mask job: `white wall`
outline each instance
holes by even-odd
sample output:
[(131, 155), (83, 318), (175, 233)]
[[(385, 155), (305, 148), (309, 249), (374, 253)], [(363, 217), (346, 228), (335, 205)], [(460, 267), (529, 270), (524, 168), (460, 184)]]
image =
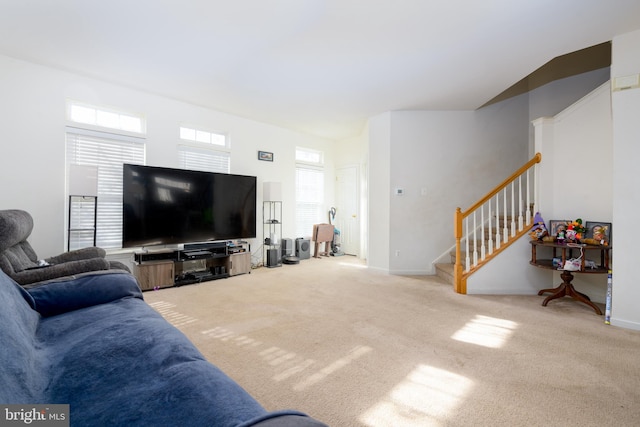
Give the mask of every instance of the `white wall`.
[(368, 196), (369, 200), (368, 209), (368, 229), (367, 233), (369, 241), (368, 254), (367, 260), (369, 268), (388, 271), (389, 269), (390, 219), (390, 178), (391, 126), (391, 113), (387, 112), (369, 119), (368, 124), (369, 131), (368, 148), (368, 183), (369, 187)]
[[(613, 242), (614, 251), (613, 276), (613, 298), (611, 324), (640, 330), (640, 311), (638, 307), (640, 299), (640, 288), (638, 284), (637, 253), (637, 230), (640, 202), (640, 196), (638, 192), (638, 160), (640, 158), (640, 89), (635, 89), (612, 92), (613, 129)], [(640, 30), (614, 38), (613, 43), (613, 51), (612, 78), (640, 74)]]
[[(390, 157), (385, 161), (390, 164), (389, 187), (386, 193), (371, 185), (373, 197), (386, 198), (389, 205), (389, 246), (384, 249), (375, 245), (372, 238), (369, 251), (385, 249), (389, 264), (388, 272), (395, 274), (434, 274), (433, 262), (454, 245), (453, 230), (453, 215), (456, 207), (466, 208), (489, 191), (526, 161), (528, 134), (526, 97), (521, 96), (475, 111), (396, 111), (390, 113)], [(371, 140), (376, 136), (376, 129), (370, 128)], [(403, 189), (403, 196), (394, 194), (397, 188)], [(372, 162), (371, 170), (377, 170)]]
[[(326, 164), (325, 201), (328, 207), (332, 205), (334, 193), (334, 142), (143, 92), (66, 72), (6, 57), (0, 55), (0, 116), (2, 120), (2, 156), (0, 160), (0, 179), (3, 184), (0, 209), (25, 209), (33, 215), (35, 224), (34, 231), (29, 240), (39, 255), (45, 257), (63, 252), (66, 239), (65, 224), (65, 102), (66, 98), (145, 114), (147, 121), (147, 165), (177, 167), (178, 126), (187, 123), (229, 133), (231, 144), (231, 173), (258, 176), (258, 241), (252, 245), (252, 252), (258, 249), (262, 234), (261, 221), (262, 183), (268, 181), (282, 182), (283, 192), (283, 237), (295, 237), (294, 205), (295, 201), (295, 146), (302, 146), (325, 151)], [(257, 161), (257, 150), (274, 152), (274, 163)]]
[[(583, 73), (554, 81), (533, 90), (529, 94), (529, 120), (530, 122), (541, 117), (549, 117), (554, 116), (589, 93), (595, 88), (610, 80), (610, 67), (600, 69)], [(534, 145), (534, 131), (533, 126), (530, 126), (530, 158), (535, 154)]]

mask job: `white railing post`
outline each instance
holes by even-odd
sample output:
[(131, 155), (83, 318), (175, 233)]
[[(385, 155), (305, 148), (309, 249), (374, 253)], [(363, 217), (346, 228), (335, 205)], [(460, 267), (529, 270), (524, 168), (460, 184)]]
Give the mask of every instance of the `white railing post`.
[(522, 176), (521, 174), (518, 178), (518, 196), (519, 194), (518, 209), (519, 213), (518, 218), (518, 231), (522, 231), (523, 229), (523, 213), (522, 211), (523, 207), (522, 186)]
[(509, 223), (507, 213), (507, 188), (505, 187), (503, 191), (503, 201), (504, 205), (503, 216), (503, 243), (507, 243), (508, 242), (509, 234), (509, 229), (508, 227)]
[(527, 226), (531, 225), (532, 214), (531, 210), (530, 177), (530, 170), (527, 170), (526, 181), (526, 224)]
[(469, 219), (468, 215), (465, 219), (465, 228), (464, 232), (466, 243), (465, 241), (466, 246), (465, 257), (465, 271), (469, 272), (470, 268), (470, 261), (469, 250), (470, 252), (469, 243)]
[(481, 247), (480, 260), (484, 260), (486, 256), (486, 252), (485, 241), (486, 240), (485, 231), (484, 209), (484, 205), (480, 206), (481, 212), (481, 225), (480, 229), (481, 233)]
[(516, 232), (516, 220), (515, 199), (515, 181), (512, 181), (510, 187), (511, 185), (511, 221), (510, 223), (511, 233), (510, 237), (514, 237)]
[(500, 248), (501, 241), (500, 226), (500, 218), (499, 205), (500, 207), (499, 198), (499, 193), (495, 195), (496, 199), (496, 249)]
[(474, 211), (473, 214), (473, 267), (477, 266), (478, 262), (478, 253), (477, 249), (478, 247), (476, 233), (477, 228), (476, 219), (476, 211)]
[(492, 218), (491, 203), (491, 199), (489, 199), (488, 203), (487, 201), (488, 207), (488, 239), (488, 248), (489, 254), (493, 254), (493, 241), (494, 237), (492, 233)]

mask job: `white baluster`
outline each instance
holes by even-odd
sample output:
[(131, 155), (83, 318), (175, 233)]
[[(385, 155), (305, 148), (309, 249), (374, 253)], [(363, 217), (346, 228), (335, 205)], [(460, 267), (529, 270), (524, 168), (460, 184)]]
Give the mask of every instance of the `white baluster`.
[(499, 194), (500, 193), (496, 194), (496, 249), (499, 249), (501, 244), (500, 225), (500, 218), (499, 205), (500, 207), (499, 198)]
[(494, 237), (492, 234), (492, 217), (491, 204), (491, 200), (489, 200), (488, 203), (488, 244), (488, 248), (489, 254), (493, 254), (493, 241)]
[(533, 168), (534, 176), (533, 183), (534, 187), (533, 192), (533, 202), (532, 211), (534, 214), (539, 211), (537, 210), (539, 209), (538, 204), (538, 180), (537, 176), (538, 172), (538, 167), (536, 163)]
[(509, 231), (508, 226), (509, 224), (507, 214), (507, 191), (506, 186), (503, 190), (503, 202), (504, 206), (503, 217), (503, 243), (507, 243), (508, 239)]
[(474, 211), (473, 214), (473, 267), (477, 266), (478, 262), (477, 240), (476, 233), (477, 228), (476, 221), (476, 211)]
[(521, 174), (518, 178), (518, 192), (519, 196), (518, 207), (519, 214), (518, 219), (518, 231), (522, 231), (523, 229), (523, 220), (524, 220), (522, 211), (523, 207), (522, 186), (521, 179), (522, 181), (522, 177)]
[(527, 226), (531, 225), (532, 215), (531, 208), (530, 187), (530, 174), (531, 168), (527, 170), (526, 181), (526, 203), (527, 201), (526, 208), (526, 224)]
[(484, 210), (484, 205), (480, 206), (481, 212), (481, 247), (480, 260), (484, 260), (486, 256), (485, 239), (486, 241), (485, 235), (485, 231)]
[(468, 272), (470, 269), (470, 259), (469, 252), (470, 254), (469, 241), (469, 218), (468, 215), (465, 219), (465, 238), (466, 242), (465, 261), (466, 271)]
[(510, 185), (511, 185), (511, 224), (510, 222), (511, 228), (511, 237), (515, 237), (516, 227), (516, 221), (515, 198), (515, 192), (514, 194), (515, 186), (515, 181), (512, 181)]

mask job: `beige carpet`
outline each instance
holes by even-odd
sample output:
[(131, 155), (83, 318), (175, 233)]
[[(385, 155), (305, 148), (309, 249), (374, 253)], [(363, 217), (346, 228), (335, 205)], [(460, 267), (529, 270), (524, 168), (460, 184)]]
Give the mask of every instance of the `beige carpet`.
[(640, 332), (609, 326), (591, 308), (567, 298), (550, 302), (547, 307), (541, 307), (542, 296), (467, 296), (455, 294), (449, 286), (435, 277), (396, 277), (366, 269), (364, 264), (351, 256), (305, 260), (299, 265), (255, 269), (251, 274), (199, 284), (144, 293), (146, 301), (182, 330), (209, 360), (231, 376), (268, 409), (297, 408), (335, 427), (353, 426), (640, 426)]

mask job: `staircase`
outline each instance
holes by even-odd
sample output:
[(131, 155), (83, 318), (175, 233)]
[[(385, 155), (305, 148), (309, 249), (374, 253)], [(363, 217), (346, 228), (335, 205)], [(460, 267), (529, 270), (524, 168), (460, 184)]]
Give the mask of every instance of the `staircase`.
[(435, 265), (437, 275), (453, 285), (455, 292), (465, 294), (467, 278), (531, 229), (536, 209), (536, 166), (541, 160), (541, 153), (537, 154), (499, 185), (464, 212), (458, 207), (454, 214), (454, 226), (455, 248), (451, 253), (452, 263), (440, 263)]
[[(450, 262), (436, 263), (435, 265), (436, 275), (452, 285), (455, 285), (454, 273), (456, 258), (456, 252), (455, 247), (449, 252)], [(489, 246), (490, 236), (488, 236), (488, 230), (485, 230), (485, 236), (484, 241), (485, 245), (485, 249)], [(504, 229), (504, 218), (497, 219), (500, 227)], [(477, 251), (481, 251), (482, 246), (480, 240), (477, 240)], [(466, 260), (466, 252), (462, 249), (461, 254), (462, 260)], [(507, 225), (514, 219), (510, 214), (507, 218)], [(473, 256), (471, 251), (470, 259)], [(496, 221), (495, 216), (493, 221)]]

